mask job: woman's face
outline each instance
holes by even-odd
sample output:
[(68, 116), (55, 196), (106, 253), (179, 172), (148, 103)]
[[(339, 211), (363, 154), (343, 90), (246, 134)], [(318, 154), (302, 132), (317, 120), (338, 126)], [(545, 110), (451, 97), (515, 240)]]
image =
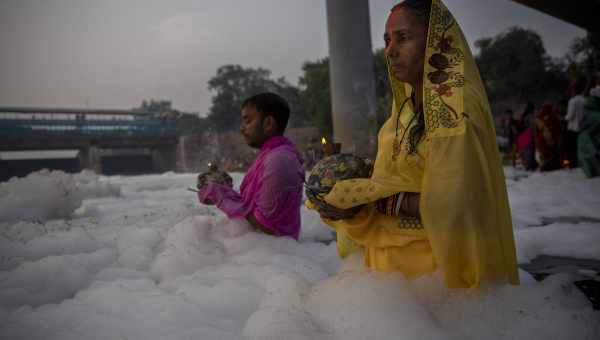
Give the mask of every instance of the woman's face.
[(414, 85), (422, 80), (424, 67), (425, 50), (427, 38), (427, 28), (421, 20), (406, 9), (401, 8), (390, 13), (385, 28), (384, 40), (385, 44), (385, 53), (388, 59), (392, 74), (399, 80)]

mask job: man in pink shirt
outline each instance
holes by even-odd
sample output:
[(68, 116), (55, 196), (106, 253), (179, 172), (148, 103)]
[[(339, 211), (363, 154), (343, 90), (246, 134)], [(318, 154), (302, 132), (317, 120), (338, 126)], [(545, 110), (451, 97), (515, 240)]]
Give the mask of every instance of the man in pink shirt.
[(211, 182), (199, 189), (198, 196), (200, 202), (212, 202), (230, 218), (246, 218), (256, 229), (278, 236), (288, 236), (298, 239), (300, 228), (300, 210), (305, 170), (300, 155), (291, 141), (283, 136), (289, 118), (290, 110), (286, 101), (281, 97), (273, 93), (261, 93), (245, 100), (241, 108), (241, 132), (249, 146), (260, 150), (256, 158), (249, 168), (240, 186), (240, 194), (226, 186)]

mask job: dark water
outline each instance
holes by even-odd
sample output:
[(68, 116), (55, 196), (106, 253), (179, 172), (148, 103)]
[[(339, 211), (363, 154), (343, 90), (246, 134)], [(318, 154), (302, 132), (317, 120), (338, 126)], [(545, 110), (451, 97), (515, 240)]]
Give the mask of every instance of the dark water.
[(70, 159), (47, 159), (25, 160), (6, 160), (0, 161), (0, 182), (6, 181), (12, 177), (22, 177), (26, 176), (30, 173), (44, 169), (55, 170), (61, 170), (70, 173), (80, 172), (80, 164), (79, 159), (72, 158)]
[(102, 165), (102, 173), (106, 175), (132, 175), (147, 174), (156, 172), (152, 163), (152, 158), (148, 155), (137, 155), (135, 156), (120, 156), (102, 157), (101, 163)]

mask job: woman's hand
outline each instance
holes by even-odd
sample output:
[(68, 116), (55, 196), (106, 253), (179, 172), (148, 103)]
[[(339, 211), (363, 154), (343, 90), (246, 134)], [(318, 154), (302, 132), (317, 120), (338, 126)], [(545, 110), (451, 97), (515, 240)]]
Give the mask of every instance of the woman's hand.
[(420, 217), (420, 193), (407, 192), (404, 196), (401, 207), (401, 211), (409, 216), (414, 217)]
[(348, 209), (341, 209), (327, 203), (323, 201), (320, 201), (314, 205), (318, 208), (317, 209), (318, 213), (320, 214), (321, 218), (325, 219), (334, 220), (334, 221), (339, 220), (348, 219), (353, 217), (361, 210), (362, 206), (359, 206)]
[(413, 217), (420, 217), (419, 206), (420, 194), (412, 192), (402, 192), (386, 198), (381, 199), (375, 202), (375, 207), (379, 213), (390, 216), (398, 216), (405, 215)]

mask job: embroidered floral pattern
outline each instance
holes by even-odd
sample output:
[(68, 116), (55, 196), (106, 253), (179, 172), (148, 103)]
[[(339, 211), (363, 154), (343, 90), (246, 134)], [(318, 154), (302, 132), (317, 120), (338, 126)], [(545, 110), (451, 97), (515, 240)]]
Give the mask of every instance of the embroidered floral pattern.
[[(331, 191), (338, 180), (350, 180), (354, 178), (369, 178), (372, 171), (372, 165), (361, 158), (350, 154), (338, 154), (324, 158), (314, 166), (309, 175), (307, 183), (305, 185), (307, 198), (317, 205), (326, 194)], [(357, 186), (352, 188), (347, 187), (343, 189), (344, 194), (348, 195), (346, 198), (353, 202), (358, 201), (357, 197), (368, 189)], [(347, 199), (341, 199), (340, 202), (344, 203)]]
[(398, 228), (403, 229), (423, 229), (420, 218), (416, 217), (404, 216), (400, 216), (397, 218), (398, 224)]
[(428, 60), (428, 65), (432, 67), (426, 76), (432, 86), (425, 86), (424, 93), (424, 98), (426, 110), (426, 123), (427, 131), (430, 132), (441, 127), (446, 128), (455, 128), (465, 115), (457, 113), (455, 109), (443, 99), (452, 97), (455, 93), (452, 89), (464, 87), (464, 76), (460, 67), (464, 61), (464, 52), (454, 46), (455, 40), (448, 32), (456, 23), (451, 14), (437, 3), (433, 1), (431, 10), (429, 32), (428, 49), (433, 52)]
[(452, 87), (446, 84), (441, 84), (433, 87), (434, 90), (441, 96), (445, 96), (449, 97), (452, 96)]
[(452, 37), (445, 37), (439, 41), (438, 48), (442, 53), (449, 53), (452, 51), (452, 47), (453, 39)]

